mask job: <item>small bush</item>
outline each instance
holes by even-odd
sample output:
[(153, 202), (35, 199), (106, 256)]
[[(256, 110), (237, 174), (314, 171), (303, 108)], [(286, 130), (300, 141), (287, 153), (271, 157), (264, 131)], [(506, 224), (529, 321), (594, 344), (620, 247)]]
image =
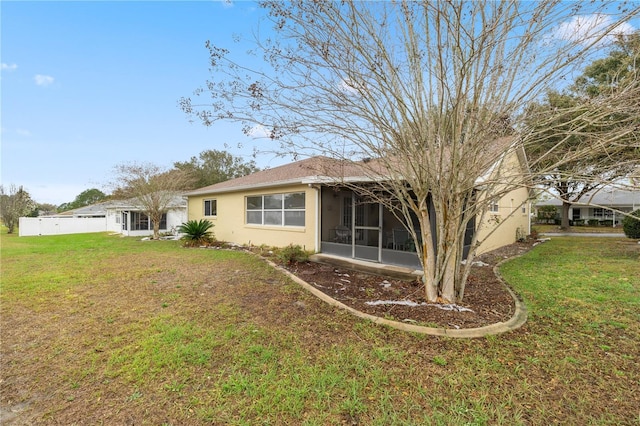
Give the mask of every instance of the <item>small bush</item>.
[(625, 234), (628, 238), (633, 238), (635, 239), (640, 238), (640, 208), (631, 213), (631, 216), (625, 216), (622, 222), (623, 230)]
[(213, 240), (213, 233), (210, 229), (214, 226), (210, 221), (204, 219), (198, 220), (200, 221), (191, 220), (179, 226), (178, 231), (183, 234), (182, 240), (184, 240), (186, 246), (192, 246), (190, 247), (205, 245), (211, 243)]
[(278, 250), (276, 256), (279, 261), (286, 265), (290, 265), (294, 264), (308, 261), (309, 257), (309, 253), (304, 250), (300, 245), (296, 245), (290, 244), (289, 246), (282, 248)]
[(589, 219), (588, 221), (588, 225), (592, 227), (595, 227), (600, 225), (600, 221), (597, 219)]
[(537, 212), (537, 219), (538, 223), (553, 223), (557, 215), (557, 207), (552, 205), (547, 205), (538, 207)]

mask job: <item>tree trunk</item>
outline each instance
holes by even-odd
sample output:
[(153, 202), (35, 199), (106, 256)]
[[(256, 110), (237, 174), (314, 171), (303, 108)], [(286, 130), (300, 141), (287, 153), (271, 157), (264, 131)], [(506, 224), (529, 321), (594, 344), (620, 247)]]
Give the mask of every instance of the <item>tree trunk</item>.
[(436, 301), (438, 297), (438, 283), (434, 273), (436, 269), (435, 254), (435, 248), (433, 242), (433, 237), (431, 231), (431, 224), (428, 212), (426, 197), (424, 197), (424, 201), (420, 204), (419, 213), (420, 232), (422, 236), (422, 243), (420, 252), (421, 258), (421, 262), (423, 269), (423, 282), (425, 286), (425, 297), (427, 301), (432, 303)]
[[(421, 257), (424, 274), (423, 279), (425, 286), (425, 296), (428, 302), (433, 303), (439, 302), (452, 303), (458, 302), (456, 293), (456, 289), (460, 287), (458, 281), (460, 279), (459, 268), (462, 252), (462, 246), (458, 247), (462, 243), (457, 236), (460, 224), (456, 222), (441, 223), (439, 227), (440, 231), (436, 236), (432, 235), (431, 222), (433, 218), (429, 217), (426, 201), (420, 208), (420, 231), (422, 236)], [(454, 203), (452, 210), (461, 207)], [(439, 220), (436, 213), (435, 221)], [(440, 242), (434, 244), (434, 240)]]
[(450, 255), (443, 266), (442, 277), (442, 287), (441, 298), (444, 303), (456, 303), (456, 296), (455, 291), (456, 285), (456, 280), (458, 269), (456, 264), (458, 261), (457, 257), (454, 252)]
[(563, 230), (568, 230), (570, 227), (569, 214), (569, 210), (572, 204), (568, 202), (564, 201), (563, 201), (562, 205), (561, 220), (561, 224), (560, 228)]

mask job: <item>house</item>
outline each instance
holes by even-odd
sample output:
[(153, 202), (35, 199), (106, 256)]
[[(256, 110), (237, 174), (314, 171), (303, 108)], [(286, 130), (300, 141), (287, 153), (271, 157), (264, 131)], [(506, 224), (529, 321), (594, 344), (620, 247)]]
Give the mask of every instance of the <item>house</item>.
[[(122, 234), (126, 236), (148, 236), (153, 234), (153, 225), (145, 213), (137, 207), (134, 199), (127, 200), (111, 200), (53, 215), (33, 218), (21, 217), (19, 221), (19, 236), (56, 235), (79, 233), (104, 232), (109, 231)], [(175, 196), (169, 204), (169, 209), (163, 216), (160, 226), (160, 232), (171, 232), (181, 224), (187, 220), (187, 200), (181, 196)]]
[[(630, 213), (640, 208), (640, 191), (631, 191), (612, 188), (608, 187), (597, 191), (593, 191), (583, 196), (569, 208), (569, 217), (571, 225), (578, 225), (620, 226), (624, 216), (618, 212)], [(540, 201), (535, 204), (536, 213), (538, 208), (545, 206), (556, 206), (557, 212), (555, 221), (559, 225), (562, 208), (562, 201), (556, 198)]]
[[(406, 230), (394, 215), (381, 204), (360, 202), (353, 190), (335, 185), (335, 178), (327, 177), (327, 170), (332, 170), (345, 181), (366, 182), (369, 178), (362, 176), (357, 165), (323, 157), (314, 157), (255, 173), (188, 192), (188, 220), (207, 219), (214, 224), (213, 231), (217, 239), (234, 243), (273, 246), (299, 245), (308, 250), (341, 257), (415, 268), (421, 268), (414, 244)], [(529, 232), (529, 191), (523, 188), (513, 191), (493, 204), (491, 215), (505, 217), (499, 231), (489, 236), (480, 248), (480, 252), (487, 251), (515, 242), (519, 232), (526, 236)], [(481, 227), (480, 233), (486, 234), (490, 230)]]
[[(120, 233), (126, 236), (148, 236), (153, 234), (153, 224), (146, 214), (142, 211), (134, 199), (115, 201), (110, 202), (106, 209), (106, 224), (108, 231)], [(187, 221), (187, 201), (182, 195), (175, 195), (168, 204), (168, 211), (163, 214), (159, 229), (161, 233), (168, 232), (175, 233), (175, 229), (183, 223)]]

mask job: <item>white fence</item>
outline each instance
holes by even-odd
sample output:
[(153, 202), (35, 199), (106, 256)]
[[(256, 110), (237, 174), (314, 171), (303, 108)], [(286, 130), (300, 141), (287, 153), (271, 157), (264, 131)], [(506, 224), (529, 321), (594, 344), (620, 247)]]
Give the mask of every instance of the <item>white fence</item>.
[(107, 231), (107, 222), (105, 217), (99, 218), (78, 218), (70, 217), (66, 218), (60, 217), (34, 217), (19, 217), (19, 236), (57, 235), (68, 234), (82, 233), (103, 232)]

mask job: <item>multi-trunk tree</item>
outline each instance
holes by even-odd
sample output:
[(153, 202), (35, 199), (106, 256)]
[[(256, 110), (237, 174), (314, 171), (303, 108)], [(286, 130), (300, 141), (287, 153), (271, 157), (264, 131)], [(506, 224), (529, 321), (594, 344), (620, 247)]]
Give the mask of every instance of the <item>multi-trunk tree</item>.
[(114, 189), (112, 197), (116, 199), (125, 199), (146, 214), (153, 223), (153, 239), (159, 239), (159, 226), (163, 216), (175, 200), (187, 189), (192, 188), (194, 178), (188, 173), (176, 169), (168, 170), (152, 163), (126, 163), (115, 166), (115, 179), (113, 183)]
[[(466, 257), (462, 248), (468, 223), (482, 226), (489, 203), (514, 188), (530, 186), (532, 175), (499, 165), (507, 159), (522, 153), (526, 145), (537, 138), (536, 130), (522, 125), (518, 120), (529, 103), (545, 93), (554, 83), (589, 61), (601, 43), (627, 19), (638, 13), (638, 4), (542, 1), (314, 2), (301, 0), (288, 2), (263, 1), (271, 28), (260, 30), (248, 61), (225, 47), (209, 42), (212, 78), (191, 97), (181, 99), (182, 110), (209, 125), (222, 120), (242, 123), (247, 134), (257, 127), (265, 129), (280, 152), (294, 157), (321, 154), (349, 163), (368, 157), (376, 161), (359, 162), (360, 171), (371, 176), (371, 185), (354, 185), (352, 189), (393, 207), (412, 233), (411, 219), (418, 218), (422, 243), (416, 247), (423, 266), (427, 300), (461, 301), (475, 249), (481, 242), (476, 237)], [(604, 108), (620, 108), (620, 96), (609, 99), (608, 104), (595, 104), (585, 114), (598, 125)], [(615, 135), (604, 136), (591, 148), (606, 151), (615, 141)], [(564, 162), (558, 158), (550, 167)], [(562, 140), (551, 151), (563, 146)]]

